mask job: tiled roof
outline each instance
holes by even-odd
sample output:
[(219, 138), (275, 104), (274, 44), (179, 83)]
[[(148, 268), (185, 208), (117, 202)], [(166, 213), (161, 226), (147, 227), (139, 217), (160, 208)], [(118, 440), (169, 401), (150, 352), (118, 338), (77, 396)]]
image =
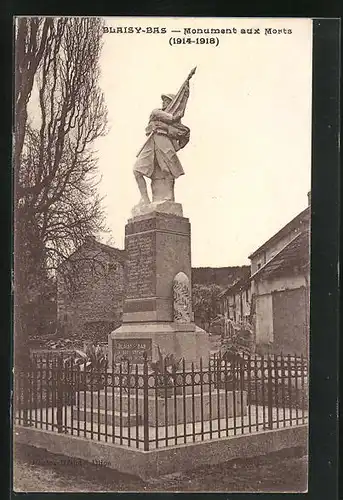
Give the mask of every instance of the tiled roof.
[(266, 249), (272, 244), (276, 241), (280, 239), (285, 235), (297, 229), (301, 229), (304, 224), (308, 225), (310, 220), (311, 211), (311, 207), (309, 206), (300, 213), (293, 219), (275, 234), (264, 243), (251, 254), (249, 256), (249, 260), (255, 256), (259, 253)]
[(231, 285), (224, 290), (219, 296), (219, 297), (223, 297), (227, 295), (233, 294), (241, 290), (246, 290), (244, 289), (250, 288), (250, 269), (249, 267), (242, 278), (238, 279)]
[(298, 234), (294, 239), (293, 239), (278, 253), (250, 277), (254, 280), (256, 277), (266, 279), (286, 274), (290, 272), (294, 274), (294, 269), (302, 271), (308, 268), (310, 260), (310, 233), (308, 229)]
[(88, 237), (83, 244), (78, 247), (72, 254), (61, 263), (59, 267), (70, 260), (73, 261), (78, 258), (79, 253), (82, 249), (87, 248), (94, 248), (104, 252), (116, 258), (122, 262), (126, 259), (126, 254), (125, 250), (119, 249), (99, 242), (93, 237)]
[(96, 241), (96, 244), (99, 248), (100, 249), (112, 255), (121, 259), (126, 259), (126, 254), (125, 250), (119, 249)]

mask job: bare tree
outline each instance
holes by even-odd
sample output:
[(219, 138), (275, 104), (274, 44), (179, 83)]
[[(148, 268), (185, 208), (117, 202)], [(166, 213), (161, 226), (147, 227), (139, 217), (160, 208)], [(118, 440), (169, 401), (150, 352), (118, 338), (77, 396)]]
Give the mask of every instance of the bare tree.
[[(22, 338), (26, 337), (23, 327), (23, 307), (32, 301), (39, 292), (50, 271), (56, 268), (61, 261), (69, 256), (84, 240), (86, 236), (104, 229), (104, 218), (97, 190), (97, 158), (93, 142), (106, 132), (107, 112), (102, 91), (99, 87), (99, 60), (101, 48), (102, 21), (95, 18), (59, 18), (46, 20), (28, 19), (17, 27), (17, 58), (22, 54), (33, 53), (33, 63), (24, 63), (23, 57), (15, 63), (23, 68), (18, 84), (20, 88), (16, 93), (17, 101), (15, 123), (15, 284), (16, 328)], [(31, 92), (36, 92), (36, 102), (32, 103), (34, 111), (31, 121), (28, 106)], [(23, 83), (25, 71), (30, 74), (30, 86)]]
[(42, 18), (30, 18), (23, 17), (17, 19), (15, 27), (16, 40), (15, 47), (15, 143), (14, 160), (15, 174), (18, 175), (20, 166), (20, 160), (24, 142), (28, 114), (27, 107), (31, 94), (36, 73), (40, 64), (53, 23), (52, 18), (40, 19)]

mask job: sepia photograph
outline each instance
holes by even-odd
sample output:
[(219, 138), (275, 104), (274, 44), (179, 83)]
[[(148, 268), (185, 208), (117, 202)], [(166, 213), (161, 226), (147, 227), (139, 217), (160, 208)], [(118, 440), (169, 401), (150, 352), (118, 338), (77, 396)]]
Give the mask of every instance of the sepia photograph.
[(13, 170), (14, 174), (14, 254), (13, 491), (18, 492), (308, 492), (308, 455), (310, 319), (313, 20), (304, 18), (50, 17), (15, 17), (14, 22)]

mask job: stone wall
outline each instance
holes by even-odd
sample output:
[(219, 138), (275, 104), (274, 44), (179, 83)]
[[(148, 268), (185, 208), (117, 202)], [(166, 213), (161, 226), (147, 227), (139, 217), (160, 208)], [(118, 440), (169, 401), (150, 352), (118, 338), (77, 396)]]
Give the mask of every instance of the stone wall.
[(277, 353), (282, 352), (286, 354), (307, 354), (309, 329), (309, 303), (308, 286), (309, 276), (300, 275), (277, 277), (274, 279), (255, 281), (256, 302), (255, 321), (257, 352), (262, 353), (273, 352)]
[(63, 336), (77, 335), (89, 339), (94, 335), (94, 340), (106, 341), (108, 333), (120, 324), (123, 308), (123, 303), (125, 292), (125, 271), (124, 264), (125, 260), (121, 258), (120, 253), (104, 251), (101, 247), (87, 245), (73, 258), (77, 263), (76, 268), (70, 271), (73, 281), (72, 285), (64, 278), (69, 275), (65, 273), (65, 269), (59, 273), (57, 281), (57, 317), (61, 332)]

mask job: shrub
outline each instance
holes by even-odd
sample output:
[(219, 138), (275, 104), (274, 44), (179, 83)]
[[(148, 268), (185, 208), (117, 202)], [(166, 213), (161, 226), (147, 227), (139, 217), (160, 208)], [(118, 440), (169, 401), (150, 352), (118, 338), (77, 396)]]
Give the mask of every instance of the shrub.
[[(155, 362), (151, 362), (150, 365), (157, 384), (163, 391), (166, 387), (169, 389), (175, 386), (176, 380), (177, 371), (180, 367), (181, 361), (182, 363), (182, 358), (178, 359), (177, 360), (173, 354), (162, 355), (159, 345), (158, 348), (158, 360)], [(170, 391), (167, 391), (167, 394), (170, 395)]]
[[(92, 387), (93, 390), (102, 389), (104, 385), (104, 378), (107, 373), (108, 363), (107, 354), (103, 348), (99, 345), (89, 344), (85, 351), (79, 350), (75, 350), (74, 353), (63, 361), (64, 369), (63, 371), (67, 379), (66, 382), (66, 389), (70, 388), (72, 390), (77, 388), (79, 390), (86, 389)], [(74, 376), (76, 368), (81, 373), (85, 374), (81, 378), (82, 381), (80, 385), (79, 378)], [(78, 380), (76, 383), (76, 377)]]

